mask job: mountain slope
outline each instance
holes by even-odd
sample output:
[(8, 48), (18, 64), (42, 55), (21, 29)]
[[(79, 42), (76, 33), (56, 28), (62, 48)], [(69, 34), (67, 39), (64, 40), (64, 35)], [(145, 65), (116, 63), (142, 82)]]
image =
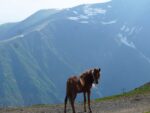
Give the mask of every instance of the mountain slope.
[[(4, 25), (0, 27), (0, 76), (1, 80), (0, 85), (0, 106), (8, 106), (27, 105), (45, 103), (55, 103), (62, 102), (65, 94), (65, 82), (68, 77), (74, 75), (78, 75), (87, 69), (95, 67), (100, 67), (102, 70), (102, 74), (100, 82), (100, 86), (98, 86), (98, 90), (94, 89), (93, 98), (121, 93), (123, 89), (128, 91), (150, 80), (150, 64), (149, 39), (150, 33), (148, 32), (149, 24), (145, 21), (150, 18), (148, 14), (150, 8), (144, 5), (149, 2), (145, 0), (141, 1), (141, 6), (132, 4), (128, 1), (122, 1), (118, 0), (101, 4), (81, 5), (76, 7), (58, 11), (56, 10), (48, 10), (40, 11), (23, 21), (17, 23)], [(135, 12), (134, 8), (136, 8), (138, 19), (133, 15)], [(128, 7), (133, 10), (131, 12), (127, 11)], [(147, 7), (142, 10), (141, 7)], [(124, 5), (129, 4), (131, 5)]]
[[(8, 43), (10, 42), (3, 44), (0, 48), (1, 54), (2, 52), (1, 59), (1, 77), (3, 78), (1, 84), (2, 92), (4, 93), (1, 97), (8, 99), (6, 100), (1, 100), (1, 105), (5, 104), (12, 105), (16, 105), (14, 104), (21, 105), (29, 105), (35, 103), (50, 103), (54, 102), (59, 99), (56, 93), (55, 88), (56, 87), (53, 82), (56, 78), (52, 76), (55, 75), (53, 69), (49, 69), (49, 65), (53, 65), (53, 63), (59, 65), (58, 68), (60, 68), (59, 72), (62, 72), (61, 68), (63, 67), (63, 73), (67, 68), (69, 71), (69, 68), (63, 64), (61, 60), (57, 58), (56, 57), (50, 49), (46, 47), (48, 49), (44, 50), (47, 42), (41, 42), (41, 41), (40, 37), (36, 37), (36, 40), (38, 46), (39, 44), (39, 49), (37, 46), (33, 45), (32, 44), (34, 40), (29, 40), (27, 39), (31, 37), (31, 33), (30, 36), (27, 36), (27, 38), (15, 40), (14, 42)], [(32, 37), (34, 35), (38, 35), (36, 33), (32, 33)], [(47, 56), (51, 58), (52, 59), (48, 59)], [(51, 97), (49, 100), (47, 98)]]

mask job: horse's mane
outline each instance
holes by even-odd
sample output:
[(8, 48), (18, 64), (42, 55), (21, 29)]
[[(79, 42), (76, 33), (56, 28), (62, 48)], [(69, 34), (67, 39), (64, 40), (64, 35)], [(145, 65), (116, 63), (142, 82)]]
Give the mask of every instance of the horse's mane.
[(84, 78), (88, 76), (92, 73), (92, 69), (90, 69), (84, 72), (80, 75), (80, 78)]

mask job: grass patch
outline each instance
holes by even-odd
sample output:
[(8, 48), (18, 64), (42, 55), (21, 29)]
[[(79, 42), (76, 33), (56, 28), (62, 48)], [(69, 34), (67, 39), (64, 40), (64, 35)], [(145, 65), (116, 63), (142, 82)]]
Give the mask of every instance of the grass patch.
[(148, 112), (144, 112), (146, 113), (150, 113), (150, 111)]
[[(135, 95), (144, 94), (149, 93), (150, 91), (150, 84), (146, 84), (138, 88), (136, 88), (133, 90), (129, 92), (125, 93), (112, 96), (102, 98), (96, 99), (96, 102), (108, 100), (110, 100), (114, 99), (112, 100), (117, 99), (124, 97), (131, 97)], [(150, 113), (149, 111), (148, 113)]]

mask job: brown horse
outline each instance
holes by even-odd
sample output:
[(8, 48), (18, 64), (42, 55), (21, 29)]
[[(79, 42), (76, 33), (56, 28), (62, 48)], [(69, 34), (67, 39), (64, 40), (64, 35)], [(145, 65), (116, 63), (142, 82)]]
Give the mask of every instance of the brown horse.
[(91, 69), (81, 74), (80, 77), (75, 76), (71, 77), (67, 80), (66, 89), (66, 93), (64, 109), (64, 113), (66, 113), (66, 107), (68, 98), (69, 98), (73, 112), (74, 113), (75, 113), (74, 102), (77, 95), (77, 93), (79, 93), (83, 92), (84, 100), (84, 110), (86, 113), (86, 92), (88, 96), (88, 106), (90, 113), (92, 113), (90, 106), (90, 98), (91, 88), (93, 83), (98, 84), (98, 80), (100, 77), (100, 73), (101, 69), (99, 67), (98, 69), (96, 68), (92, 69)]

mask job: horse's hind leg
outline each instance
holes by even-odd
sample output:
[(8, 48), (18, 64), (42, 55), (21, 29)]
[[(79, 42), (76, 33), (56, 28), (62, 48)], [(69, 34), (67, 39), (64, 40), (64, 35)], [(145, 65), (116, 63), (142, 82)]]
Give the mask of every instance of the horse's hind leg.
[(66, 108), (68, 97), (66, 94), (64, 105), (64, 113), (66, 113)]
[(72, 106), (73, 113), (75, 113), (74, 100), (73, 98), (70, 98), (71, 108)]
[(74, 113), (75, 113), (75, 109), (74, 104), (76, 96), (77, 95), (72, 92), (70, 96), (69, 97), (70, 102), (73, 112)]

